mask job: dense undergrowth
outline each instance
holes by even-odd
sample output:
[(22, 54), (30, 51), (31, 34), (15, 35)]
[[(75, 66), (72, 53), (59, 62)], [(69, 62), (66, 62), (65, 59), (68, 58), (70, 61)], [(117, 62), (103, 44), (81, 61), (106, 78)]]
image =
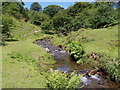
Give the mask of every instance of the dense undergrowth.
[[(56, 71), (51, 70), (50, 74), (46, 75), (45, 76), (47, 80), (47, 87), (51, 90), (56, 89), (60, 89), (69, 90), (67, 89), (71, 90), (78, 86), (78, 85), (80, 82), (80, 77), (83, 76), (82, 74), (77, 76), (75, 72), (72, 72), (72, 73), (68, 75), (60, 72), (61, 71), (55, 70)], [(80, 88), (84, 87), (82, 86), (80, 87), (78, 88)]]

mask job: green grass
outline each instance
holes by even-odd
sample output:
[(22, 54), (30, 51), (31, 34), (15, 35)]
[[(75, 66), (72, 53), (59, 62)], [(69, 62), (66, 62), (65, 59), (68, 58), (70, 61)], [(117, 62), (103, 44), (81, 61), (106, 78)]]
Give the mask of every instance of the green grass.
[[(14, 24), (13, 29), (12, 27), (11, 31), (13, 38), (11, 39), (7, 39), (10, 41), (6, 41), (5, 44), (6, 44), (5, 46), (1, 46), (3, 52), (2, 53), (2, 65), (3, 63), (2, 72), (2, 87), (5, 88), (21, 88), (19, 87), (28, 88), (45, 88), (46, 84), (46, 80), (44, 76), (39, 73), (41, 73), (43, 72), (47, 74), (46, 71), (50, 68), (54, 66), (52, 64), (56, 63), (55, 62), (52, 58), (50, 54), (46, 53), (42, 47), (34, 43), (33, 42), (37, 39), (43, 38), (50, 35), (44, 34), (43, 34), (39, 27), (31, 24), (29, 22), (25, 22), (21, 20), (19, 21), (14, 18), (13, 17)], [(40, 32), (35, 32), (35, 31), (39, 31)], [(19, 41), (14, 41), (14, 40), (18, 40)]]
[(0, 45), (0, 88), (2, 88), (2, 47)]
[[(70, 33), (69, 34), (68, 36), (58, 37), (56, 34), (52, 40), (53, 44), (58, 45), (62, 45), (66, 47), (68, 47), (67, 44), (73, 41), (81, 42), (82, 45), (84, 49), (85, 53), (85, 55), (90, 55), (92, 52), (100, 54), (104, 56), (104, 57), (99, 60), (100, 61), (95, 61), (91, 64), (93, 64), (93, 66), (101, 67), (108, 72), (108, 73), (110, 77), (111, 78), (116, 81), (120, 81), (120, 75), (118, 74), (119, 72), (118, 66), (120, 65), (120, 64), (119, 64), (117, 59), (119, 58), (118, 55), (118, 25), (115, 26), (106, 28), (98, 29), (93, 29), (95, 30), (89, 29), (81, 29), (78, 31), (74, 31)], [(90, 60), (89, 62), (89, 59), (84, 61), (87, 63), (92, 61)]]
[[(78, 31), (74, 32), (75, 31), (71, 32), (68, 36), (59, 37), (56, 35), (51, 35), (42, 33), (41, 29), (38, 27), (33, 25), (28, 22), (14, 20), (15, 25), (11, 31), (14, 37), (13, 38), (19, 40), (17, 41), (12, 41), (6, 42), (6, 46), (2, 46), (2, 87), (5, 88), (22, 88), (20, 87), (27, 88), (45, 88), (46, 84), (46, 80), (44, 76), (39, 73), (45, 72), (43, 73), (45, 74), (49, 74), (45, 71), (54, 66), (52, 64), (56, 63), (55, 62), (50, 55), (43, 50), (43, 48), (38, 45), (34, 43), (33, 43), (36, 39), (40, 39), (46, 37), (53, 36), (52, 43), (56, 45), (60, 45), (67, 46), (67, 42), (68, 43), (75, 40), (81, 42), (85, 50), (86, 54), (86, 55), (91, 53), (92, 52), (100, 53), (105, 54), (110, 57), (113, 58), (117, 58), (118, 56), (118, 49), (116, 45), (118, 43), (110, 40), (118, 40), (118, 30), (117, 26), (107, 28), (103, 29), (92, 30), (86, 29), (82, 29)], [(34, 32), (37, 30), (39, 30), (39, 32)], [(1, 49), (1, 45), (0, 47)]]
[(100, 29), (93, 30), (89, 29), (91, 30), (87, 29), (82, 29), (76, 32), (74, 31), (72, 32), (67, 36), (60, 37), (54, 36), (53, 41), (52, 39), (53, 44), (58, 45), (62, 45), (66, 46), (67, 43), (75, 40), (81, 42), (85, 50), (86, 54), (90, 54), (92, 52), (100, 53), (105, 54), (110, 57), (114, 58), (118, 58), (118, 46), (114, 46), (118, 44), (118, 42), (111, 41), (114, 40), (118, 40), (118, 26), (113, 26), (115, 27)]
[[(10, 58), (10, 54), (14, 52), (22, 53), (22, 55), (25, 55), (23, 56), (34, 58), (34, 61), (35, 59), (37, 63), (38, 61), (39, 68), (41, 68), (40, 70), (44, 71), (49, 69), (50, 67), (50, 66), (48, 67), (44, 64), (52, 64), (56, 62), (50, 58), (51, 56), (47, 53), (39, 46), (37, 44), (31, 43), (34, 41), (30, 39), (29, 40), (25, 40), (13, 42), (7, 42), (8, 45), (3, 47), (3, 61), (2, 59), (3, 65), (2, 82), (3, 86), (1, 87), (6, 88), (18, 88), (22, 87), (33, 88), (44, 88), (46, 83), (45, 80), (44, 76), (40, 75), (39, 71), (34, 68), (36, 67), (32, 65), (32, 63), (30, 64), (25, 61), (24, 58), (17, 60), (16, 58), (14, 59), (15, 58)], [(43, 65), (41, 67), (39, 64), (39, 63)], [(38, 59), (38, 57), (41, 58), (42, 56), (42, 59)], [(46, 60), (47, 62), (44, 61)]]
[[(41, 29), (40, 28), (40, 27), (34, 25), (29, 22), (24, 22), (23, 20), (17, 21), (16, 19), (12, 19), (14, 20), (14, 25), (12, 29), (11, 30), (12, 35), (14, 39), (20, 40), (33, 39), (37, 39), (41, 37), (41, 38), (47, 36), (47, 34), (43, 34)], [(36, 32), (37, 31), (39, 32)]]

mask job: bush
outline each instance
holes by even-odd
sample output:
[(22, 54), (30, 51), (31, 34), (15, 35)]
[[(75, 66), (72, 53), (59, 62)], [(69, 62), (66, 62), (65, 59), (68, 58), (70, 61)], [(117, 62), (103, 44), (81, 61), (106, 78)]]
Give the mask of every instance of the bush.
[(41, 28), (44, 32), (48, 32), (52, 30), (54, 30), (54, 29), (53, 25), (52, 20), (47, 20), (43, 22), (42, 22), (40, 26)]
[(53, 17), (53, 26), (57, 33), (58, 32), (63, 32), (61, 33), (68, 32), (69, 31), (68, 26), (69, 28), (69, 24), (71, 21), (71, 17), (67, 16), (67, 15), (62, 13), (58, 13), (57, 15)]
[(3, 24), (2, 28), (2, 32), (3, 36), (2, 34), (3, 39), (2, 37), (3, 41), (11, 36), (11, 31), (10, 31), (13, 25), (13, 21), (12, 17), (11, 17), (7, 15), (3, 15), (2, 20), (2, 26)]
[(4, 2), (2, 3), (2, 7), (3, 11), (2, 9), (4, 15), (6, 13), (16, 18), (17, 19), (22, 19), (22, 17), (25, 17), (25, 13), (27, 16), (27, 14), (23, 6), (20, 2)]
[(49, 19), (49, 16), (41, 12), (31, 11), (29, 11), (29, 14), (30, 22), (36, 25), (41, 25), (42, 22)]
[(80, 82), (80, 77), (83, 75), (76, 76), (75, 72), (72, 72), (68, 77), (67, 75), (60, 72), (61, 71), (55, 70), (56, 71), (51, 70), (50, 75), (49, 73), (46, 77), (47, 81), (47, 87), (50, 89), (65, 89), (63, 90), (69, 89), (73, 89), (77, 87), (77, 86)]
[(83, 49), (82, 44), (81, 46), (80, 42), (75, 41), (71, 41), (73, 42), (69, 43), (67, 49), (72, 57), (74, 57), (76, 61), (80, 60), (78, 61), (83, 62), (82, 59), (81, 59), (85, 52)]

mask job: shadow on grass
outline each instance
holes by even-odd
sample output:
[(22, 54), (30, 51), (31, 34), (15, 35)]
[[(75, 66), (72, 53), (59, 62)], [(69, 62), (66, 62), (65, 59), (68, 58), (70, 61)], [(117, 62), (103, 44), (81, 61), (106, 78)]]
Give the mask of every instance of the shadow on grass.
[(11, 38), (9, 39), (4, 40), (8, 42), (15, 41), (19, 41), (17, 39)]
[(4, 46), (9, 45), (5, 42), (12, 42), (19, 41), (19, 40), (11, 38), (9, 39), (3, 40), (5, 41), (0, 40), (0, 46)]

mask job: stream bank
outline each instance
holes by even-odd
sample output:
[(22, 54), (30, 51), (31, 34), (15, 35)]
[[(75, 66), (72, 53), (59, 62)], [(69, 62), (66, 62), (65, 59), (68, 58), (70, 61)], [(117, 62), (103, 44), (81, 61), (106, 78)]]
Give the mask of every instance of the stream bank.
[(93, 67), (88, 65), (89, 64), (78, 64), (75, 62), (74, 62), (73, 58), (71, 58), (67, 51), (62, 49), (61, 47), (56, 46), (52, 45), (50, 41), (48, 40), (44, 40), (44, 39), (42, 40), (36, 40), (36, 42), (37, 44), (42, 46), (44, 50), (52, 55), (56, 62), (55, 65), (56, 66), (52, 69), (57, 70), (58, 70), (62, 72), (69, 73), (74, 72), (72, 71), (76, 70), (77, 74), (85, 74), (84, 76), (79, 79), (82, 81), (79, 85), (79, 86), (84, 85), (84, 88), (115, 88), (119, 86), (115, 85), (117, 84), (113, 82), (103, 77), (105, 76), (97, 75), (98, 74), (93, 75), (90, 77), (85, 73), (89, 72), (94, 69)]

